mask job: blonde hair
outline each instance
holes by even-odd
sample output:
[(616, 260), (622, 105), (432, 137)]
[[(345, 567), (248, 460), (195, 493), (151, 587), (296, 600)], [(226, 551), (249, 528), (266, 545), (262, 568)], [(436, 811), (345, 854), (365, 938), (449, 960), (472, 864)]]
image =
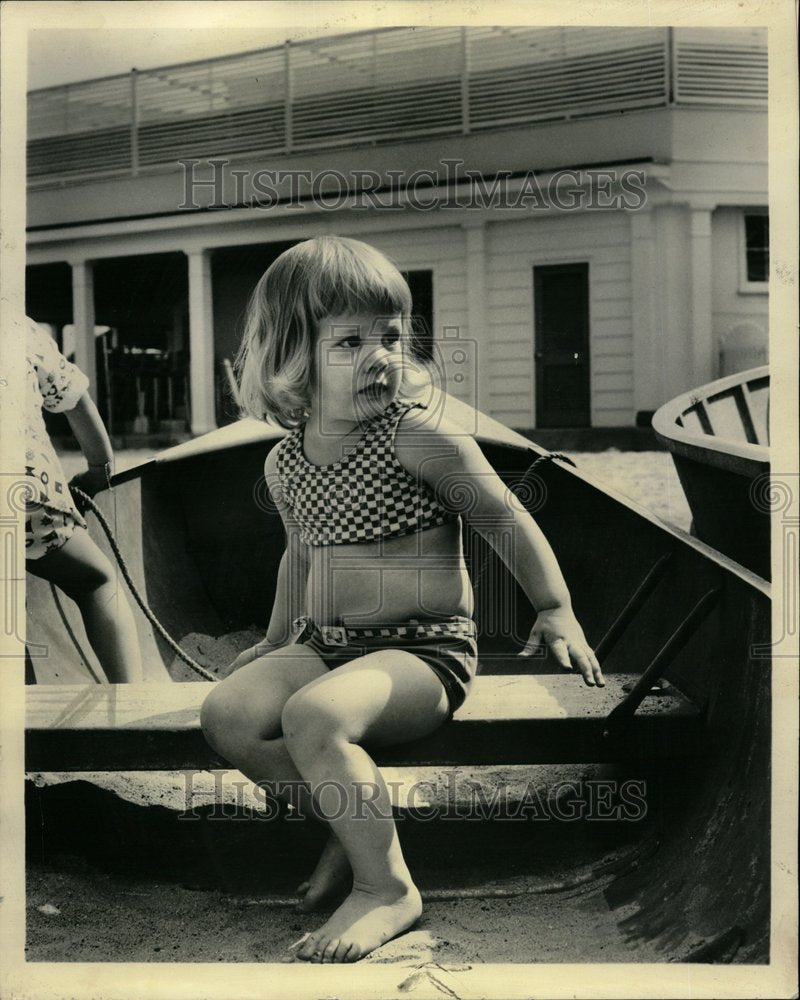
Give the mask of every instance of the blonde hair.
[(251, 296), (247, 311), (244, 337), (235, 363), (239, 377), (242, 409), (249, 415), (261, 419), (271, 417), (285, 427), (295, 427), (307, 420), (314, 380), (314, 353), (320, 322), (326, 317), (344, 315), (402, 316), (404, 338), (409, 346), (412, 301), (408, 285), (394, 264), (372, 246), (350, 238), (323, 236), (301, 242), (280, 255), (261, 277)]

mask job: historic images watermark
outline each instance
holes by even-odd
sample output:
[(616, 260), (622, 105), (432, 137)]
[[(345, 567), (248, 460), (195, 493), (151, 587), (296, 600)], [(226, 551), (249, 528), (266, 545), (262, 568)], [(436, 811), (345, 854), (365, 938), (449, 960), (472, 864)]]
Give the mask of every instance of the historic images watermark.
[[(38, 506), (36, 484), (29, 478), (21, 477), (15, 473), (0, 472), (0, 487), (5, 493), (2, 512), (0, 516), (0, 549), (3, 572), (2, 630), (4, 639), (13, 639), (18, 647), (26, 647), (30, 658), (41, 658), (49, 655), (49, 645), (36, 642), (25, 636), (25, 565), (18, 555), (24, 547), (24, 518), (34, 506)], [(0, 658), (19, 658), (25, 654), (1, 652)]]
[(499, 170), (490, 176), (464, 166), (461, 159), (441, 159), (433, 169), (397, 170), (353, 169), (345, 172), (335, 168), (309, 169), (236, 168), (227, 158), (191, 159), (178, 160), (183, 173), (183, 197), (178, 210), (222, 210), (244, 208), (336, 211), (340, 210), (421, 211), (456, 209), (484, 209), (559, 211), (640, 209), (646, 204), (645, 173), (641, 169), (610, 167), (567, 168), (551, 172)]
[(782, 613), (781, 634), (770, 643), (753, 645), (750, 653), (758, 659), (796, 657), (796, 640), (798, 633), (798, 580), (800, 573), (800, 498), (800, 476), (796, 473), (770, 473), (761, 474), (750, 483), (749, 500), (758, 512), (771, 516), (772, 533), (779, 537), (779, 577), (775, 584), (780, 588)]
[(199, 769), (181, 771), (184, 782), (184, 810), (179, 819), (223, 821), (247, 820), (272, 821), (284, 815), (287, 821), (336, 820), (350, 812), (353, 819), (480, 821), (495, 820), (521, 822), (641, 822), (648, 815), (647, 786), (645, 779), (584, 779), (559, 781), (547, 786), (529, 780), (523, 787), (504, 781), (493, 783), (490, 790), (457, 769), (444, 770), (436, 780), (405, 781), (386, 780), (389, 801), (382, 797), (380, 787), (374, 782), (355, 782), (349, 786), (332, 779), (319, 784), (312, 795), (307, 781), (250, 782), (237, 771), (215, 769), (212, 801), (206, 781), (197, 786), (196, 777), (205, 773)]

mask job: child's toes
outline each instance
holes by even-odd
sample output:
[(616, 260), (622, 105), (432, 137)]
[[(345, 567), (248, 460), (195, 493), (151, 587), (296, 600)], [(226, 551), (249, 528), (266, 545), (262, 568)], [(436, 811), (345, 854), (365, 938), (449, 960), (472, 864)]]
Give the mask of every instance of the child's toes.
[(342, 943), (340, 939), (336, 938), (332, 938), (328, 942), (326, 946), (322, 951), (322, 961), (330, 963), (341, 961), (341, 959), (337, 957), (338, 952), (342, 949)]
[(345, 950), (344, 955), (341, 961), (351, 963), (357, 961), (364, 956), (359, 945), (354, 942), (349, 944)]
[(348, 957), (351, 952), (357, 954), (358, 950), (353, 942), (340, 939), (333, 954), (332, 962), (342, 963), (355, 960)]
[(335, 941), (331, 942), (330, 938), (324, 937), (319, 939), (318, 939), (311, 962), (320, 963), (329, 961), (328, 952), (332, 944), (335, 945)]
[(316, 937), (312, 935), (309, 935), (297, 952), (297, 959), (304, 961), (313, 961), (315, 955), (318, 951), (318, 941)]

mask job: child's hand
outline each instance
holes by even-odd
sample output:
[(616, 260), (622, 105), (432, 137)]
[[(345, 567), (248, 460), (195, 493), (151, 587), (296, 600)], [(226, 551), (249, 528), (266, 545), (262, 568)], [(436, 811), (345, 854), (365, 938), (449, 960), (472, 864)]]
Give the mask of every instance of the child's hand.
[(109, 488), (110, 484), (108, 474), (108, 467), (104, 465), (92, 465), (83, 472), (76, 475), (71, 479), (68, 485), (70, 489), (77, 487), (89, 496), (94, 497), (97, 493)]
[(530, 636), (520, 656), (531, 656), (536, 648), (545, 645), (549, 648), (558, 662), (567, 670), (579, 670), (587, 686), (604, 686), (605, 683), (599, 663), (593, 651), (587, 642), (581, 627), (570, 608), (559, 607), (539, 612), (531, 631)]

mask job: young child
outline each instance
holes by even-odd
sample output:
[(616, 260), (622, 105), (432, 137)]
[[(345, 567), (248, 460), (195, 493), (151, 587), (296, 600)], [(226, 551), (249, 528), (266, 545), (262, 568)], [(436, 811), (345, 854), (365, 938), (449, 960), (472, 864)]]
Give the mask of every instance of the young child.
[[(70, 486), (77, 486), (90, 496), (110, 486), (112, 450), (104, 425), (88, 392), (88, 378), (61, 355), (51, 336), (33, 321), (26, 318), (27, 397), (25, 406), (26, 430), (25, 474), (30, 487), (30, 498), (26, 503), (26, 571), (55, 584), (78, 604), (89, 641), (110, 683), (142, 681), (142, 665), (133, 615), (108, 560), (89, 536), (84, 519), (77, 510), (70, 493)], [(68, 485), (44, 424), (42, 409), (65, 413), (89, 467)]]
[(300, 888), (302, 909), (315, 909), (352, 884), (349, 894), (326, 922), (303, 942), (296, 957), (315, 962), (353, 962), (411, 926), (421, 914), (421, 899), (401, 853), (387, 789), (365, 747), (406, 742), (425, 736), (446, 722), (467, 697), (477, 664), (472, 594), (462, 551), (460, 516), (450, 510), (448, 494), (466, 482), (472, 486), (476, 530), (516, 510), (516, 544), (511, 568), (538, 612), (525, 652), (545, 641), (564, 668), (578, 668), (587, 686), (604, 684), (600, 667), (571, 609), (570, 598), (552, 550), (533, 520), (516, 504), (508, 504), (507, 490), (471, 437), (442, 422), (431, 422), (422, 406), (408, 399), (411, 296), (399, 271), (377, 250), (353, 239), (322, 237), (293, 246), (268, 269), (253, 292), (240, 361), (242, 398), (247, 411), (258, 418), (272, 417), (293, 430), (266, 457), (266, 481), (286, 527), (287, 546), (279, 568), (275, 601), (265, 641), (237, 657), (234, 672), (211, 690), (200, 718), (208, 743), (255, 782), (268, 783), (285, 797), (291, 787), (300, 810), (327, 821), (331, 836), (314, 873)]

